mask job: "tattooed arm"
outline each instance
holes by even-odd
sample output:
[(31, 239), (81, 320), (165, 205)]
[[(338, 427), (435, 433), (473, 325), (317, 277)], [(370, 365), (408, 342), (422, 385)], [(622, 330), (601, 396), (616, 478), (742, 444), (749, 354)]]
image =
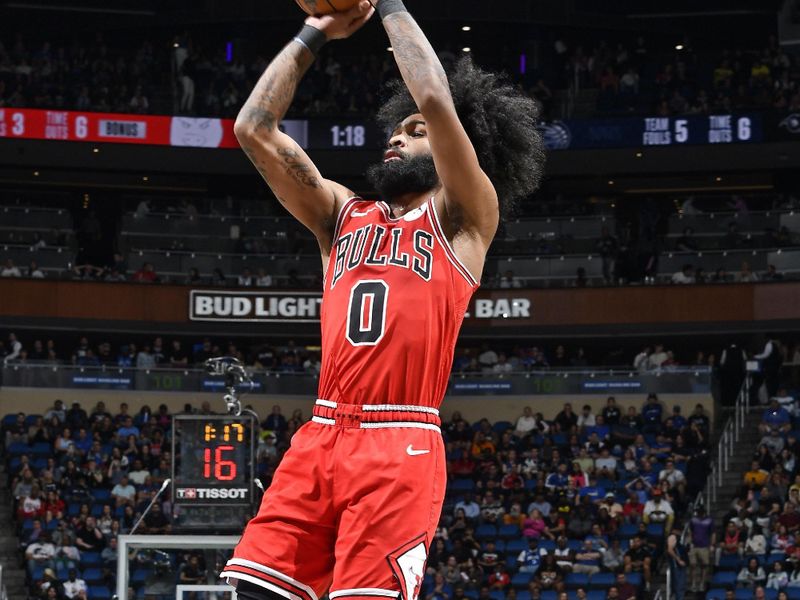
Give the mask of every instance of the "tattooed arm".
[(385, 15), (382, 22), (389, 37), (395, 58), (404, 81), (425, 122), (424, 133), (428, 135), (435, 165), (443, 187), (442, 193), (437, 195), (437, 205), (443, 206), (448, 217), (448, 237), (455, 237), (462, 232), (469, 234), (475, 243), (465, 250), (469, 254), (474, 254), (473, 249), (477, 251), (476, 260), (466, 259), (480, 264), (472, 272), (480, 271), (486, 251), (496, 231), (499, 220), (499, 210), (497, 196), (493, 186), (479, 164), (475, 150), (458, 117), (444, 70), (433, 48), (412, 16), (405, 9)]
[[(325, 260), (330, 251), (334, 226), (341, 206), (353, 194), (346, 187), (324, 178), (302, 148), (291, 138), (279, 130), (278, 125), (287, 112), (301, 79), (313, 62), (314, 56), (307, 46), (294, 39), (276, 56), (261, 77), (237, 117), (234, 128), (235, 134), (243, 150), (279, 200), (287, 210), (316, 235)], [(328, 39), (343, 39), (362, 26), (371, 16), (373, 11), (367, 2), (348, 12), (318, 18), (309, 16), (305, 23), (323, 32)]]

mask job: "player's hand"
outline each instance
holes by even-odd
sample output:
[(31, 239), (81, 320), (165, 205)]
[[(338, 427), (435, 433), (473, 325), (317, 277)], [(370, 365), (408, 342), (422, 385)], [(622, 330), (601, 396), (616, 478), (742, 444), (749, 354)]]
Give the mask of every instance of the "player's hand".
[(317, 17), (310, 16), (306, 18), (305, 23), (323, 32), (329, 40), (346, 39), (359, 29), (371, 18), (375, 11), (368, 0), (363, 0), (349, 11), (334, 13)]

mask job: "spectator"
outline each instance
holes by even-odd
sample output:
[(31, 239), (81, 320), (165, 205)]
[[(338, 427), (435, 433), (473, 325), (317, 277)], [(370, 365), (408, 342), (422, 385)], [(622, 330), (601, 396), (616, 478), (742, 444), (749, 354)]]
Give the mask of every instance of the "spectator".
[(152, 263), (145, 262), (139, 270), (134, 273), (131, 280), (138, 283), (157, 283), (159, 280)]
[(8, 258), (0, 271), (0, 277), (13, 278), (17, 278), (21, 277), (21, 273), (19, 268), (15, 266), (12, 259)]
[(681, 527), (676, 521), (672, 527), (667, 539), (667, 554), (669, 558), (669, 567), (672, 578), (676, 600), (684, 600), (686, 589), (688, 558), (688, 553), (686, 548), (681, 539)]
[(643, 521), (647, 524), (655, 523), (656, 524), (663, 523), (665, 528), (665, 533), (671, 529), (674, 518), (674, 511), (669, 501), (663, 498), (663, 493), (661, 489), (655, 488), (652, 493), (652, 499), (646, 503), (643, 512)]
[(64, 593), (65, 597), (71, 600), (76, 599), (85, 598), (88, 592), (88, 588), (85, 580), (77, 577), (77, 572), (75, 568), (71, 568), (68, 572), (68, 580), (63, 583)]
[(737, 576), (737, 582), (740, 586), (753, 589), (759, 586), (763, 586), (766, 582), (766, 575), (763, 569), (759, 564), (757, 559), (753, 557), (749, 559), (746, 565), (742, 567)]
[(50, 542), (50, 532), (42, 531), (37, 540), (29, 544), (25, 551), (25, 556), (27, 563), (28, 573), (31, 577), (37, 568), (46, 568), (55, 569), (55, 563), (54, 559), (56, 552), (55, 546)]
[(522, 551), (519, 555), (517, 559), (519, 566), (519, 572), (535, 575), (541, 566), (544, 558), (548, 555), (547, 551), (539, 546), (537, 537), (533, 537), (529, 539), (529, 545), (528, 549)]
[(265, 269), (260, 268), (255, 279), (255, 287), (265, 288), (272, 287), (273, 283), (272, 277), (266, 273)]
[(695, 270), (692, 264), (684, 264), (681, 270), (673, 274), (671, 280), (672, 284), (693, 284), (696, 282), (695, 277)]

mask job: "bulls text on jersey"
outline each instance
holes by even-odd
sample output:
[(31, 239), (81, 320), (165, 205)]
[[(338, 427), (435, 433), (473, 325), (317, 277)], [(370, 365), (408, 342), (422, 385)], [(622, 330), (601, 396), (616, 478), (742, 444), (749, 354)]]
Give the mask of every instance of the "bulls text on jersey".
[[(339, 237), (334, 254), (334, 268), (330, 289), (334, 288), (337, 282), (346, 271), (351, 271), (361, 265), (377, 267), (388, 266), (409, 269), (425, 281), (430, 281), (433, 264), (434, 239), (432, 234), (424, 230), (411, 230), (400, 228), (389, 229), (377, 224), (369, 224)], [(400, 251), (402, 238), (409, 234), (413, 236), (412, 254)], [(387, 236), (392, 237), (388, 249), (386, 242)]]

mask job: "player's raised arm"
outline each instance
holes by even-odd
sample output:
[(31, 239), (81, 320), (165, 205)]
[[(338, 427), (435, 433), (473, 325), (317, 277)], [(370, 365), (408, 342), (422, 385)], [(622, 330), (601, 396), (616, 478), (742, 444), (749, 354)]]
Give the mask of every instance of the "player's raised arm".
[(263, 74), (239, 113), (234, 126), (235, 134), (243, 150), (286, 209), (315, 234), (325, 255), (330, 249), (335, 221), (341, 206), (352, 193), (343, 186), (324, 178), (301, 147), (287, 135), (279, 130), (278, 125), (285, 115), (295, 95), (300, 80), (314, 61), (316, 53), (327, 40), (346, 38), (358, 29), (371, 17), (373, 10), (365, 0), (350, 11), (319, 17), (308, 17), (302, 30), (273, 60)]
[(459, 224), (458, 229), (478, 236), (487, 249), (496, 232), (499, 220), (498, 198), (494, 186), (481, 168), (474, 148), (457, 114), (444, 70), (434, 50), (422, 31), (400, 0), (380, 0), (377, 9), (390, 40), (394, 55), (403, 79), (423, 118), (425, 131), (428, 135), (436, 169), (443, 186), (445, 207), (451, 221)]

